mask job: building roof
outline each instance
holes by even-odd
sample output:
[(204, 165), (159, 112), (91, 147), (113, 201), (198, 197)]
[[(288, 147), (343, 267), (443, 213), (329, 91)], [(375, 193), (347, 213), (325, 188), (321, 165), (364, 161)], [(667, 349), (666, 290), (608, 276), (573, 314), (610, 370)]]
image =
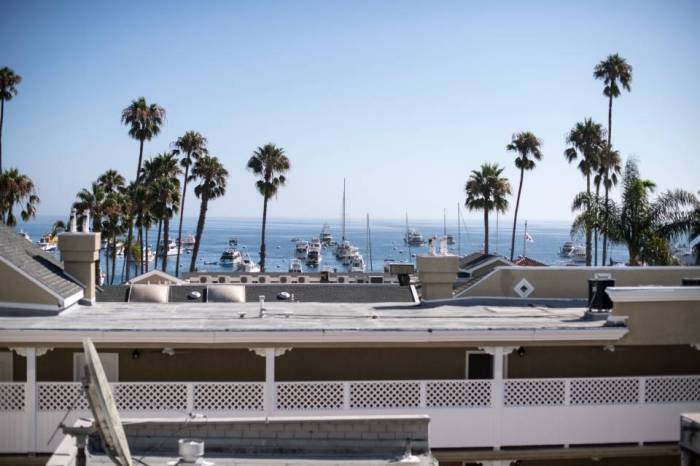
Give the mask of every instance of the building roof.
[(68, 299), (83, 291), (83, 286), (64, 272), (62, 263), (57, 259), (47, 252), (43, 251), (40, 247), (16, 233), (13, 229), (0, 223), (0, 259), (8, 264), (14, 269), (26, 276), (37, 285), (47, 289), (62, 299)]
[[(411, 286), (399, 286), (395, 284), (334, 284), (330, 283), (284, 284), (250, 284), (242, 285), (238, 284), (229, 286), (245, 286), (246, 302), (257, 302), (260, 296), (265, 296), (265, 301), (276, 301), (281, 292), (293, 293), (295, 301), (306, 302), (337, 303), (347, 302), (354, 303), (380, 303), (384, 302), (399, 303), (410, 303), (415, 302), (415, 296)], [(169, 291), (169, 303), (198, 302), (205, 302), (207, 284), (192, 285), (171, 285)], [(128, 286), (124, 285), (104, 286), (97, 293), (97, 302), (126, 302), (128, 295)], [(191, 298), (192, 291), (199, 291), (200, 297), (195, 299)]]
[(519, 256), (513, 263), (513, 265), (518, 266), (546, 266), (546, 264), (526, 256)]
[(616, 341), (628, 332), (625, 326), (607, 324), (605, 319), (590, 319), (582, 307), (557, 308), (541, 305), (492, 306), (458, 302), (434, 305), (342, 303), (275, 302), (265, 302), (264, 318), (260, 316), (260, 303), (172, 303), (168, 304), (136, 303), (101, 303), (91, 306), (74, 306), (55, 317), (0, 318), (0, 342), (78, 342), (85, 337), (91, 337), (96, 342), (167, 342), (199, 344), (223, 343), (249, 345), (268, 343), (350, 343), (516, 341)]

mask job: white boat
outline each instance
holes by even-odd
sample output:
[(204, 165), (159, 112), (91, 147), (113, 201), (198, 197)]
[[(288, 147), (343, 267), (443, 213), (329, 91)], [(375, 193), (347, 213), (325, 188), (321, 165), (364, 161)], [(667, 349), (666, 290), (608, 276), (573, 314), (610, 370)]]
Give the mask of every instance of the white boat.
[(297, 258), (293, 258), (291, 259), (290, 259), (288, 271), (291, 273), (302, 273), (303, 271), (303, 264), (301, 260)]
[(313, 245), (309, 247), (306, 257), (306, 263), (311, 266), (318, 266), (322, 260), (321, 251), (321, 247)]
[(330, 227), (328, 224), (324, 224), (321, 231), (320, 236), (320, 240), (323, 245), (328, 246), (332, 245), (334, 242)]
[(571, 257), (572, 253), (573, 253), (576, 246), (575, 246), (573, 242), (567, 241), (560, 248), (560, 249), (559, 253), (560, 257), (566, 258)]
[(586, 250), (585, 246), (574, 246), (574, 247), (569, 257), (571, 258), (572, 262), (577, 263), (586, 263)]
[(688, 266), (692, 266), (696, 264), (696, 258), (692, 248), (684, 244), (677, 244), (672, 248), (671, 253), (672, 257), (676, 259), (680, 265)]
[(177, 255), (178, 251), (178, 247), (175, 240), (168, 240), (167, 246), (165, 247), (162, 239), (158, 246), (157, 251), (158, 256), (162, 257), (164, 255), (170, 256)]
[(43, 241), (40, 241), (36, 244), (44, 251), (48, 251), (46, 252), (57, 250), (57, 244), (55, 243)]
[(235, 247), (238, 246), (238, 239), (235, 237), (231, 237), (228, 241), (228, 245), (231, 247)]
[(224, 267), (229, 267), (238, 266), (242, 262), (241, 253), (237, 250), (233, 248), (229, 248), (224, 251), (223, 252), (219, 260), (219, 264)]
[(253, 261), (246, 252), (242, 257), (240, 261), (237, 266), (237, 270), (241, 272), (252, 273), (257, 273), (261, 271), (260, 267)]
[(350, 266), (352, 262), (354, 257), (359, 255), (359, 250), (356, 246), (351, 246), (347, 254), (341, 258), (341, 261), (343, 265)]
[(351, 255), (351, 251), (353, 247), (349, 241), (345, 240), (337, 246), (335, 253), (337, 259), (342, 260), (342, 259)]
[(30, 237), (26, 232), (22, 231), (21, 230), (18, 234), (24, 238), (25, 239), (31, 242), (32, 241)]
[(144, 258), (147, 262), (151, 262), (155, 260), (155, 256), (156, 256), (153, 250), (149, 247), (147, 247), (145, 253)]
[(423, 237), (418, 230), (413, 228), (409, 228), (406, 233), (404, 239), (405, 244), (412, 246), (422, 246), (425, 242)]
[(320, 248), (322, 247), (322, 243), (320, 239), (321, 238), (315, 237), (313, 239), (312, 237), (310, 244), (309, 243), (309, 248), (313, 248), (312, 247), (316, 248)]
[(189, 246), (193, 246), (195, 243), (195, 237), (191, 233), (186, 236), (186, 237), (182, 239), (182, 246), (186, 246), (185, 247)]
[(361, 254), (357, 254), (352, 257), (352, 259), (349, 268), (350, 273), (351, 272), (365, 272), (365, 263), (362, 255)]
[(295, 254), (297, 258), (304, 259), (306, 258), (309, 247), (309, 243), (308, 242), (303, 240), (300, 240), (296, 242), (295, 250)]

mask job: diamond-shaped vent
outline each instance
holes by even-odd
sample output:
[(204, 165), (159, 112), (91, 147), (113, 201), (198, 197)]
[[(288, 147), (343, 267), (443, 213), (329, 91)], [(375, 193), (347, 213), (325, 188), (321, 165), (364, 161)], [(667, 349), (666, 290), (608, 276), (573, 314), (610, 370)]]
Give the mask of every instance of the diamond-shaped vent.
[(514, 290), (520, 297), (525, 298), (529, 296), (535, 289), (533, 285), (528, 281), (524, 277), (515, 285)]

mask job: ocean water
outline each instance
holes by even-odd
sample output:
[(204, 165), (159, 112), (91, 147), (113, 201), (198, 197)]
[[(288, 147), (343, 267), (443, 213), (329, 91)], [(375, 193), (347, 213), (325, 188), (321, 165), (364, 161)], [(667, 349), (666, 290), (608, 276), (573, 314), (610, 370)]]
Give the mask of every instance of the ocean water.
[[(346, 223), (346, 238), (359, 248), (365, 260), (367, 271), (382, 272), (384, 260), (415, 262), (414, 255), (427, 253), (427, 246), (409, 248), (403, 242), (406, 226), (404, 220), (370, 220), (371, 254), (367, 246), (366, 220), (349, 219)], [(255, 262), (259, 261), (261, 219), (207, 218), (196, 266), (199, 271), (229, 271), (233, 269), (219, 266), (218, 260), (223, 250), (227, 249), (229, 238), (237, 238), (240, 251), (248, 253)], [(308, 240), (319, 235), (324, 223), (329, 223), (334, 239), (341, 241), (341, 220), (327, 221), (320, 219), (289, 219), (269, 218), (267, 228), (267, 250), (266, 271), (271, 272), (287, 272), (290, 258), (294, 257), (295, 237)], [(559, 257), (559, 248), (565, 241), (572, 241), (569, 223), (558, 221), (528, 221), (528, 232), (535, 241), (526, 243), (526, 255), (549, 265), (565, 265), (568, 261)], [(483, 249), (483, 224), (475, 220), (467, 220), (461, 227), (461, 243), (450, 246), (450, 252), (464, 254)], [(490, 251), (509, 256), (511, 229), (492, 221), (490, 235)], [(19, 225), (16, 229), (26, 232), (34, 242), (49, 230), (56, 217), (40, 216), (28, 223)], [(439, 220), (415, 220), (410, 226), (419, 230), (425, 238), (443, 233), (443, 222)], [(334, 256), (334, 248), (324, 248), (321, 266), (329, 266), (341, 271), (346, 269)], [(614, 244), (611, 251), (613, 260), (624, 263), (628, 257), (626, 247)], [(515, 255), (523, 255), (524, 225), (520, 225), (516, 236)], [(183, 224), (183, 236), (195, 232), (197, 218), (185, 218)], [(180, 271), (188, 271), (192, 255), (184, 252), (181, 256)], [(458, 237), (457, 224), (453, 221), (447, 223), (447, 233)], [(155, 250), (157, 232), (155, 228), (149, 232), (149, 244)], [(176, 256), (168, 256), (168, 272), (174, 273)], [(119, 280), (122, 269), (121, 260), (118, 256), (116, 284)], [(169, 238), (176, 238), (178, 224), (174, 221)], [(572, 239), (577, 243), (584, 243), (581, 237)], [(320, 269), (305, 266), (305, 270), (316, 271)], [(599, 254), (602, 254), (602, 239), (599, 243)], [(149, 269), (154, 268), (151, 261)]]

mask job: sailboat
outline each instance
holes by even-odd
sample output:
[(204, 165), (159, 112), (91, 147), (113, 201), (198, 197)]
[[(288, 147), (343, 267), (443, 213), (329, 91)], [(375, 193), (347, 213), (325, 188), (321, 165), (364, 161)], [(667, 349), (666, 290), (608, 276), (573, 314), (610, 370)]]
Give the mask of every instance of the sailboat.
[(417, 229), (413, 228), (409, 228), (408, 218), (408, 214), (406, 214), (406, 231), (404, 239), (405, 244), (409, 246), (422, 246), (425, 242), (423, 237)]
[(453, 245), (455, 244), (455, 240), (453, 235), (451, 234), (447, 234), (446, 223), (446, 209), (444, 209), (443, 216), (443, 235), (446, 239), (448, 245)]

